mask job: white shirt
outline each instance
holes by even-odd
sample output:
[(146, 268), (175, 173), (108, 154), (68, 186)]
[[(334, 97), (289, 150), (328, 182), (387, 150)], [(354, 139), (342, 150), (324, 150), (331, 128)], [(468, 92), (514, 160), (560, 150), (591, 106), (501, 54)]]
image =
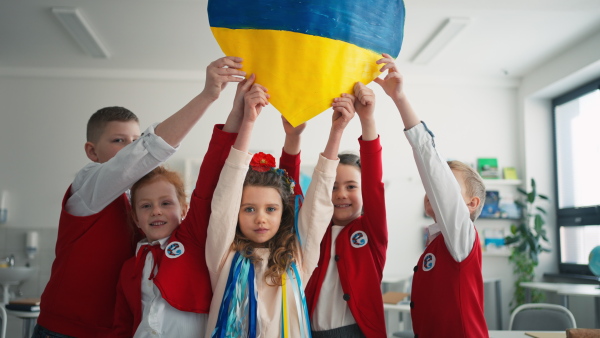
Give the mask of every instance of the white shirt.
[[(180, 311), (171, 306), (167, 301), (163, 299), (161, 293), (152, 280), (148, 280), (154, 263), (152, 252), (148, 252), (146, 256), (141, 283), (142, 299), (142, 318), (134, 336), (136, 338), (175, 337), (182, 338), (197, 338), (202, 336), (205, 332), (208, 315), (191, 312)], [(140, 241), (137, 246), (136, 254), (145, 245), (153, 245), (159, 243), (163, 251), (169, 238), (169, 237), (150, 243), (145, 240)], [(156, 267), (154, 273), (156, 275), (160, 267)]]
[(66, 204), (66, 211), (75, 216), (88, 216), (98, 213), (131, 187), (139, 179), (165, 161), (176, 152), (176, 148), (171, 147), (168, 143), (154, 133), (154, 129), (157, 123), (147, 128), (139, 139), (123, 148), (111, 159), (104, 163), (93, 162), (88, 164), (78, 172), (71, 186), (71, 194)]
[(418, 170), (426, 192), (436, 218), (436, 222), (428, 227), (429, 235), (427, 245), (441, 232), (448, 250), (457, 262), (461, 262), (468, 257), (472, 249), (476, 236), (475, 227), (471, 220), (469, 211), (462, 197), (460, 186), (446, 160), (440, 155), (435, 146), (432, 135), (423, 122), (406, 131), (405, 134), (412, 147)]
[(344, 226), (332, 225), (332, 241), (330, 259), (325, 277), (321, 289), (319, 298), (315, 307), (311, 323), (313, 331), (322, 331), (334, 329), (350, 325), (357, 323), (356, 322), (346, 301), (343, 300), (343, 291), (335, 258), (336, 239), (341, 231), (343, 230)]

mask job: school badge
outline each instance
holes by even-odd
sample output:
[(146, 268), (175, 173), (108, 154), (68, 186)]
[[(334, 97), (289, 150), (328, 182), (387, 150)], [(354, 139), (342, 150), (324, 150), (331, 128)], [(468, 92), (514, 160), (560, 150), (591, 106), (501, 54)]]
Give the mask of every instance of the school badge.
[(181, 242), (170, 242), (165, 249), (165, 255), (169, 258), (176, 258), (180, 256), (185, 252), (185, 248)]

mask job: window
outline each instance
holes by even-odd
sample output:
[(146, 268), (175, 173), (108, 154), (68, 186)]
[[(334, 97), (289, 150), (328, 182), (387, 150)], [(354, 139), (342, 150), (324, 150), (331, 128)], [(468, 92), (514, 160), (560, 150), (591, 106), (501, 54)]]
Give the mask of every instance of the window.
[(587, 266), (589, 253), (595, 246), (600, 245), (600, 78), (586, 85), (553, 100), (553, 115), (554, 127), (557, 204), (557, 222), (559, 245), (559, 273), (593, 275)]

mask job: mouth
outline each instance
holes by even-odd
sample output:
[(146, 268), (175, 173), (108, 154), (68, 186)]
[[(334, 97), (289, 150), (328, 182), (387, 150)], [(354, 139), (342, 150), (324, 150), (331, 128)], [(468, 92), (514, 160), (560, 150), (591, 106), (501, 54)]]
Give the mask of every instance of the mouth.
[(151, 222), (150, 225), (152, 227), (161, 226), (167, 224), (167, 222), (163, 221), (154, 221), (156, 222)]
[(264, 228), (261, 228), (254, 230), (255, 233), (260, 234), (264, 234), (268, 232), (268, 229)]
[(337, 204), (333, 206), (336, 208), (347, 208), (351, 206), (353, 204)]

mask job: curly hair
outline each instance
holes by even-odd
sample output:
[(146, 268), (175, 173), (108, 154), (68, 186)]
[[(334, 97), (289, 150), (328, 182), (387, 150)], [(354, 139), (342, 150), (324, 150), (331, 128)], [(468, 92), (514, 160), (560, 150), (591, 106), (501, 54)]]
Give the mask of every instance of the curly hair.
[(236, 251), (248, 258), (254, 263), (263, 259), (256, 254), (256, 248), (269, 248), (269, 254), (267, 269), (264, 276), (266, 283), (272, 285), (281, 285), (281, 277), (295, 259), (297, 252), (298, 246), (294, 228), (294, 207), (291, 201), (292, 193), (289, 184), (282, 175), (274, 171), (260, 172), (250, 169), (247, 174), (244, 183), (244, 187), (250, 186), (269, 187), (278, 191), (281, 197), (283, 206), (281, 222), (278, 230), (274, 237), (265, 243), (256, 243), (248, 239), (241, 231), (238, 223), (234, 240), (232, 244), (232, 250)]

